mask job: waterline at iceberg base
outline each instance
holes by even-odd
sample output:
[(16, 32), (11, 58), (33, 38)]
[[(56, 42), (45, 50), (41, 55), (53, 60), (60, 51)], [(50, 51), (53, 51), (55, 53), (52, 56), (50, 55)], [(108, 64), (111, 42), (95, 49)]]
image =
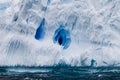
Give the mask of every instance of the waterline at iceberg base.
[(0, 67), (1, 65), (0, 72), (0, 79), (6, 80), (10, 78), (12, 79), (16, 78), (20, 80), (28, 78), (35, 79), (62, 80), (72, 80), (76, 79), (81, 80), (120, 80), (119, 75), (120, 57), (119, 59), (120, 53), (120, 5), (120, 1), (118, 0), (61, 0), (0, 0)]
[(62, 66), (50, 67), (25, 67), (21, 66), (23, 67), (1, 67), (0, 70), (0, 80), (119, 80), (120, 78), (120, 67), (76, 67), (64, 66), (60, 67)]

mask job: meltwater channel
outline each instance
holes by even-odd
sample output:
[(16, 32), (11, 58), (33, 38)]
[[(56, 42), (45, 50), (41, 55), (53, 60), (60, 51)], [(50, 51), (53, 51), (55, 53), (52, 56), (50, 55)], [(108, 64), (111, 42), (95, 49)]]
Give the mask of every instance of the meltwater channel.
[(43, 80), (120, 80), (120, 40), (120, 0), (0, 0), (0, 80), (34, 80), (38, 79)]

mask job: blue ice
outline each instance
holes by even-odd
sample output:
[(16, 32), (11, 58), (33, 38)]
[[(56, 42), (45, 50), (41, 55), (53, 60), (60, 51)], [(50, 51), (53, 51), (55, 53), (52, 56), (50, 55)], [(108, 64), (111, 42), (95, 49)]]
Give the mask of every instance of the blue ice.
[(54, 43), (56, 43), (56, 41), (59, 45), (63, 46), (63, 49), (67, 49), (69, 46), (71, 42), (70, 33), (67, 29), (66, 31), (62, 25), (60, 25), (60, 27), (55, 31), (53, 39)]
[(8, 3), (0, 3), (0, 15), (5, 13), (2, 13), (8, 8), (10, 7), (10, 4)]
[(48, 0), (47, 4), (48, 6), (51, 2), (51, 0)]
[(35, 39), (39, 40), (43, 38), (45, 34), (45, 28), (44, 27), (45, 23), (45, 19), (44, 17), (36, 31), (35, 38)]

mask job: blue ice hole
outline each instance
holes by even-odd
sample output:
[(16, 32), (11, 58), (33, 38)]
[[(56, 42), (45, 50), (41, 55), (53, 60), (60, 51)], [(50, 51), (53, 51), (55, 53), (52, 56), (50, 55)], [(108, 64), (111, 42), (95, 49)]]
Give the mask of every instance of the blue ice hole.
[(63, 49), (67, 49), (70, 45), (71, 41), (70, 32), (68, 30), (64, 29), (64, 28), (61, 24), (60, 27), (55, 31), (53, 39), (54, 43), (56, 43), (56, 42), (61, 46), (63, 46)]

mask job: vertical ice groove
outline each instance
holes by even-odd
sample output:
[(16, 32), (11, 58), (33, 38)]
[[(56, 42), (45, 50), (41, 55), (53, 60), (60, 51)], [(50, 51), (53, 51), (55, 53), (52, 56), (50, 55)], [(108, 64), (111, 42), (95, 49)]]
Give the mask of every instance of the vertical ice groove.
[(21, 44), (22, 43), (18, 40), (11, 40), (8, 45), (8, 53), (10, 54), (15, 53), (16, 50), (20, 48)]

